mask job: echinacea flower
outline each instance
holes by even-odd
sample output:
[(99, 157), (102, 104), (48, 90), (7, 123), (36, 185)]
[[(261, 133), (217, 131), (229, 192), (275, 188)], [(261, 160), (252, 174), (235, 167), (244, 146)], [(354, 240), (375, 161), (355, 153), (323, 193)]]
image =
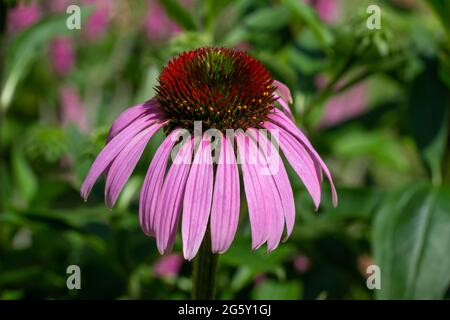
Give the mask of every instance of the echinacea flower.
[(92, 14), (88, 17), (85, 28), (84, 33), (88, 39), (93, 41), (101, 39), (105, 35), (108, 26), (110, 22), (114, 4), (114, 1), (104, 0), (84, 0), (83, 3), (87, 5), (92, 5), (95, 9)]
[(40, 20), (41, 16), (41, 11), (36, 1), (32, 1), (31, 3), (27, 4), (22, 1), (18, 1), (20, 2), (13, 8), (8, 11), (7, 20), (7, 26), (9, 32), (18, 32), (22, 31), (35, 23)]
[(148, 10), (146, 15), (145, 24), (145, 28), (148, 39), (154, 41), (160, 41), (168, 39), (171, 35), (180, 32), (181, 28), (173, 21), (167, 15), (163, 7), (156, 0), (152, 0), (148, 2)]
[(339, 0), (307, 0), (304, 2), (314, 7), (321, 20), (329, 24), (332, 24), (336, 22), (338, 18), (339, 14), (339, 10), (340, 2)]
[[(320, 127), (330, 127), (357, 116), (361, 114), (365, 111), (367, 92), (368, 91), (367, 82), (360, 82), (346, 91), (330, 98), (325, 104), (323, 116), (320, 122)], [(316, 79), (316, 84), (319, 89), (325, 87), (327, 81), (325, 76), (318, 76)], [(335, 87), (336, 90), (342, 87), (342, 83), (338, 83)]]
[(56, 37), (51, 41), (49, 51), (52, 66), (54, 70), (58, 75), (62, 76), (67, 74), (73, 69), (75, 62), (75, 53), (71, 39), (68, 37)]
[(299, 273), (299, 274), (303, 274), (309, 270), (311, 265), (311, 262), (309, 257), (303, 254), (299, 254), (294, 258), (293, 263), (295, 271)]
[[(230, 247), (238, 226), (240, 202), (239, 162), (242, 172), (244, 189), (247, 200), (252, 237), (252, 248), (256, 249), (266, 243), (268, 252), (274, 250), (281, 241), (286, 225), (286, 239), (293, 230), (295, 216), (294, 197), (287, 173), (276, 147), (280, 147), (288, 161), (301, 179), (317, 207), (321, 200), (322, 171), (331, 183), (334, 204), (338, 203), (337, 196), (329, 170), (304, 134), (292, 121), (288, 103), (292, 102), (289, 89), (282, 83), (272, 79), (271, 75), (260, 62), (242, 51), (222, 48), (202, 48), (183, 53), (170, 61), (160, 74), (155, 96), (147, 102), (127, 109), (116, 119), (110, 130), (107, 144), (94, 161), (81, 188), (82, 198), (87, 198), (96, 180), (104, 172), (106, 176), (105, 196), (108, 207), (113, 206), (153, 134), (163, 128), (167, 135), (152, 159), (141, 189), (139, 206), (140, 224), (145, 234), (156, 237), (157, 247), (161, 254), (171, 251), (177, 232), (180, 218), (184, 258), (190, 260), (196, 256), (209, 225), (212, 253), (223, 253)], [(194, 125), (201, 120), (201, 130)], [(173, 153), (170, 167), (168, 160)]]
[(153, 271), (156, 276), (163, 278), (173, 278), (177, 276), (181, 269), (184, 261), (183, 257), (179, 254), (171, 254), (164, 256), (160, 257), (156, 262), (153, 267)]
[(85, 107), (81, 101), (80, 96), (78, 91), (75, 87), (68, 85), (62, 85), (59, 90), (60, 116), (60, 120), (62, 125), (75, 124), (81, 131), (86, 132), (88, 131), (89, 127), (87, 119)]

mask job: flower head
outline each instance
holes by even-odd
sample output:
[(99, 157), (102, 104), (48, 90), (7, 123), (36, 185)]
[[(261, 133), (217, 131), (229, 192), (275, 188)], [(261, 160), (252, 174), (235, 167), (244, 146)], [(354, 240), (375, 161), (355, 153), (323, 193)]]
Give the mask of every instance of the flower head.
[(67, 37), (56, 37), (51, 41), (49, 50), (50, 52), (50, 56), (53, 68), (58, 75), (65, 75), (69, 73), (73, 69), (75, 62), (75, 53), (71, 39)]
[(306, 0), (305, 2), (313, 6), (317, 12), (322, 21), (331, 24), (335, 23), (339, 15), (339, 11), (340, 1), (338, 0)]
[[(320, 126), (325, 127), (329, 127), (362, 114), (365, 110), (367, 93), (368, 89), (367, 82), (361, 82), (341, 94), (331, 97), (327, 102), (324, 109), (324, 114), (320, 122)], [(326, 83), (326, 79), (323, 75), (316, 78), (316, 84), (318, 88), (323, 88)], [(338, 83), (336, 89), (342, 88), (342, 83)]]
[(41, 17), (41, 11), (37, 3), (34, 1), (26, 5), (23, 1), (19, 1), (17, 6), (8, 11), (7, 22), (9, 32), (18, 32), (22, 31), (33, 24), (37, 22)]
[(86, 23), (85, 36), (90, 40), (98, 40), (102, 38), (105, 34), (108, 26), (110, 22), (113, 9), (114, 2), (106, 0), (84, 0), (84, 3), (88, 5), (92, 5), (95, 9), (93, 13), (89, 17)]
[(62, 125), (67, 125), (71, 123), (76, 125), (80, 130), (85, 132), (89, 129), (85, 108), (81, 101), (78, 90), (76, 88), (69, 85), (62, 85), (59, 90), (60, 114), (60, 118)]
[(333, 202), (337, 203), (337, 197), (329, 170), (306, 137), (294, 124), (289, 106), (292, 100), (289, 90), (284, 84), (272, 79), (270, 74), (259, 61), (241, 51), (222, 48), (201, 48), (182, 54), (169, 62), (160, 75), (155, 97), (145, 103), (125, 110), (112, 125), (106, 145), (94, 162), (81, 188), (82, 197), (86, 199), (97, 179), (102, 173), (106, 174), (105, 192), (107, 205), (112, 207), (136, 165), (152, 135), (161, 128), (165, 129), (167, 136), (154, 155), (141, 188), (139, 214), (141, 227), (147, 235), (156, 237), (157, 247), (161, 254), (171, 251), (175, 239), (180, 218), (184, 257), (189, 260), (196, 256), (209, 224), (212, 252), (224, 253), (233, 241), (238, 225), (240, 206), (240, 188), (238, 163), (241, 167), (244, 189), (247, 200), (252, 236), (252, 247), (255, 249), (266, 243), (268, 252), (274, 250), (280, 242), (285, 228), (287, 238), (293, 230), (295, 216), (294, 197), (287, 173), (277, 149), (278, 145), (296, 173), (300, 176), (316, 207), (320, 204), (322, 173), (326, 175), (332, 186)]
[(184, 259), (181, 255), (177, 254), (171, 254), (164, 256), (157, 260), (157, 261), (153, 267), (153, 271), (155, 275), (162, 278), (166, 277), (171, 278), (176, 277), (180, 271), (182, 267)]
[(148, 10), (146, 14), (145, 25), (145, 29), (148, 39), (154, 41), (160, 41), (168, 39), (172, 34), (177, 33), (181, 30), (179, 26), (168, 17), (165, 11), (157, 1), (149, 1)]
[(197, 50), (183, 53), (178, 57), (170, 62), (160, 75), (156, 98), (161, 108), (170, 120), (169, 125), (173, 127), (181, 126), (187, 128), (193, 128), (194, 121), (202, 121), (202, 125), (207, 128), (228, 129), (245, 129), (254, 127), (265, 120), (275, 99), (273, 94), (276, 89), (269, 73), (260, 62), (241, 51), (219, 48), (202, 48)]

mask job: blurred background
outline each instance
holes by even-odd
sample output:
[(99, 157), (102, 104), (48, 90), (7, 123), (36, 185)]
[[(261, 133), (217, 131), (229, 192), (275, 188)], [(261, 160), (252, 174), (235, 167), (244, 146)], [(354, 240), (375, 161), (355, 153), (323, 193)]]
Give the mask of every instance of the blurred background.
[[(290, 86), (294, 97), (293, 108), (297, 124), (304, 129), (330, 168), (338, 188), (339, 206), (332, 209), (328, 183), (324, 187), (324, 200), (317, 213), (298, 178), (290, 172), (296, 198), (297, 219), (291, 238), (268, 256), (263, 250), (251, 251), (249, 224), (244, 200), (237, 237), (230, 250), (220, 257), (217, 296), (224, 299), (450, 299), (450, 141), (449, 137), (450, 37), (450, 2), (445, 0), (396, 0), (388, 1), (340, 0), (154, 0), (139, 1), (75, 0), (22, 1), (1, 0), (0, 8), (0, 299), (176, 299), (189, 298), (191, 286), (191, 264), (183, 261), (179, 236), (172, 256), (160, 257), (153, 240), (144, 236), (138, 222), (138, 193), (151, 157), (162, 138), (161, 134), (152, 142), (113, 210), (107, 209), (103, 201), (103, 183), (97, 183), (88, 202), (84, 203), (79, 195), (80, 185), (91, 163), (104, 144), (111, 122), (123, 109), (152, 97), (158, 73), (170, 58), (184, 51), (202, 46), (223, 46), (245, 50), (262, 61), (276, 78)], [(81, 267), (81, 290), (68, 290), (66, 269), (70, 264)], [(370, 290), (367, 286), (367, 267), (374, 263), (381, 269), (381, 289)], [(74, 11), (65, 12), (72, 3), (81, 7), (81, 29), (69, 30), (65, 23)], [(377, 8), (367, 10), (370, 4), (378, 5), (381, 15), (377, 30)]]

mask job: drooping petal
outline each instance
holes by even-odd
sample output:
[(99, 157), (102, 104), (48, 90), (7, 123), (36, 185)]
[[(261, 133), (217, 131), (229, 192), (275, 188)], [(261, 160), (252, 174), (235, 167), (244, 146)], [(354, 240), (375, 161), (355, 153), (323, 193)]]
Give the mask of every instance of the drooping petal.
[(243, 178), (244, 188), (246, 196), (247, 202), (252, 235), (252, 248), (255, 249), (259, 248), (268, 238), (265, 227), (266, 219), (265, 199), (262, 195), (262, 189), (259, 181), (252, 173), (252, 169), (249, 163), (250, 154), (249, 145), (249, 141), (250, 139), (241, 134), (237, 134), (236, 139)]
[(313, 158), (316, 164), (316, 167), (321, 167), (330, 183), (332, 192), (333, 205), (337, 207), (338, 198), (335, 186), (333, 182), (332, 176), (328, 168), (317, 152), (302, 131), (291, 121), (281, 112), (275, 110), (274, 114), (268, 115), (270, 120), (278, 125), (286, 131), (301, 143), (306, 148)]
[(168, 172), (163, 184), (157, 207), (155, 220), (156, 224), (155, 233), (159, 252), (163, 254), (171, 250), (176, 235), (182, 201), (184, 196), (186, 183), (192, 160), (192, 155), (194, 143), (194, 138), (189, 138), (179, 150)]
[(155, 124), (137, 134), (134, 138), (133, 137), (113, 161), (108, 171), (105, 186), (105, 197), (106, 203), (109, 208), (113, 207), (123, 187), (128, 180), (132, 172), (136, 166), (148, 142), (155, 132), (157, 132), (165, 123), (158, 123), (160, 124)]
[(98, 178), (122, 150), (136, 134), (148, 127), (151, 126), (154, 121), (147, 117), (142, 117), (135, 121), (132, 126), (128, 126), (109, 142), (106, 145), (99, 154), (93, 163), (85, 179), (81, 188), (81, 197), (86, 200), (95, 182)]
[(292, 188), (285, 167), (277, 149), (275, 147), (273, 143), (263, 134), (256, 130), (260, 147), (267, 160), (268, 166), (271, 169), (271, 173), (277, 188), (278, 193), (281, 200), (287, 230), (285, 239), (287, 239), (291, 233), (293, 229), (295, 221), (295, 203)]
[(144, 103), (128, 108), (119, 115), (113, 123), (109, 131), (108, 138), (108, 142), (129, 125), (134, 121), (142, 116), (146, 115), (152, 118), (157, 118), (158, 110), (157, 106), (158, 106), (156, 99), (152, 99)]
[(282, 109), (289, 118), (293, 120), (294, 118), (291, 110), (289, 106), (285, 100), (281, 97), (276, 94), (274, 94), (274, 97), (278, 103), (279, 103), (282, 108)]
[(161, 190), (168, 161), (172, 149), (178, 139), (179, 130), (173, 130), (164, 140), (156, 152), (149, 167), (142, 186), (140, 196), (139, 209), (140, 225), (145, 234), (150, 236), (154, 236), (156, 223), (155, 224), (156, 211), (159, 198), (161, 195)]
[(292, 103), (293, 101), (291, 93), (288, 87), (280, 81), (275, 80), (274, 79), (273, 84), (276, 88), (276, 92), (278, 92), (279, 96), (288, 103)]
[(237, 228), (239, 219), (240, 199), (239, 173), (233, 147), (228, 138), (222, 135), (221, 138), (221, 146), (219, 158), (219, 162), (217, 165), (214, 187), (214, 192), (210, 219), (212, 251), (215, 253), (223, 253), (229, 248), (234, 238)]
[(289, 106), (293, 101), (291, 93), (288, 87), (284, 84), (279, 81), (275, 80), (274, 79), (273, 84), (276, 88), (275, 92), (274, 93), (274, 97), (278, 103), (279, 103), (282, 108), (283, 112), (291, 119), (293, 120), (294, 118), (291, 110)]
[[(257, 156), (255, 164), (256, 172), (259, 176), (264, 191), (263, 194), (267, 199), (267, 212), (269, 219), (269, 224), (267, 225), (269, 237), (267, 243), (267, 248), (268, 252), (274, 250), (278, 245), (281, 239), (283, 233), (285, 221), (284, 216), (284, 210), (283, 201), (279, 193), (275, 177), (278, 173), (280, 162), (274, 162), (277, 158), (272, 158), (272, 154), (268, 153), (265, 145), (260, 140), (264, 135), (263, 133), (252, 128), (247, 130), (252, 139), (250, 142), (251, 147), (256, 149)], [(276, 153), (275, 156), (279, 156)]]
[[(269, 130), (274, 138), (278, 140), (278, 144), (289, 162), (297, 174), (301, 179), (312, 198), (316, 208), (317, 209), (320, 203), (321, 197), (321, 186), (318, 173), (316, 171), (316, 167), (313, 160), (305, 147), (287, 132), (281, 128), (270, 122), (266, 122), (263, 126)], [(277, 132), (273, 131), (277, 130)]]
[(236, 137), (243, 175), (244, 187), (247, 199), (252, 235), (252, 248), (255, 249), (262, 245), (267, 240), (267, 250), (270, 251), (277, 247), (281, 239), (284, 224), (282, 207), (275, 184), (272, 177), (265, 172), (267, 164), (254, 141), (248, 136), (238, 133)]
[(191, 167), (188, 179), (186, 184), (186, 188), (183, 205), (182, 228), (183, 252), (185, 259), (190, 260), (195, 257), (203, 239), (207, 227), (211, 206), (213, 190), (213, 161), (211, 151), (211, 144), (210, 137), (205, 134), (202, 139), (198, 148), (195, 154), (194, 161)]

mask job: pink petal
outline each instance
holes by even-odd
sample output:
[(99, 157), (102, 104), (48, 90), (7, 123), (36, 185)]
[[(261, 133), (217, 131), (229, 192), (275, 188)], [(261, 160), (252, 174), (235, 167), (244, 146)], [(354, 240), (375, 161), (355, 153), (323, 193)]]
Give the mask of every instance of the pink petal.
[(156, 222), (155, 220), (158, 201), (160, 196), (167, 165), (170, 154), (173, 147), (177, 141), (177, 137), (179, 133), (179, 130), (174, 130), (164, 140), (156, 152), (149, 167), (141, 190), (139, 208), (140, 224), (144, 233), (150, 236), (155, 236), (155, 228)]
[(276, 99), (276, 102), (278, 102), (282, 108), (283, 112), (292, 120), (294, 120), (294, 118), (291, 110), (289, 106), (285, 100), (281, 97), (276, 94), (274, 94), (274, 98)]
[(132, 172), (136, 166), (148, 142), (155, 132), (159, 130), (165, 124), (155, 124), (139, 133), (132, 139), (128, 143), (113, 161), (109, 169), (106, 180), (105, 189), (106, 204), (109, 208), (113, 207), (123, 187), (128, 180)]
[[(321, 197), (321, 187), (320, 183), (314, 162), (310, 155), (303, 145), (287, 132), (281, 128), (267, 121), (264, 125), (272, 134), (274, 130), (278, 130), (278, 144), (282, 150), (291, 165), (303, 182), (311, 196), (317, 209), (320, 203)], [(275, 139), (276, 135), (274, 135)]]
[(148, 117), (142, 117), (134, 122), (133, 125), (127, 127), (111, 140), (102, 150), (93, 163), (85, 179), (81, 188), (81, 197), (86, 200), (94, 184), (98, 178), (128, 143), (131, 139), (141, 131), (150, 126), (155, 121)]
[(156, 226), (155, 231), (158, 250), (162, 254), (171, 250), (176, 234), (182, 200), (184, 196), (186, 183), (191, 165), (193, 147), (194, 143), (194, 139), (190, 138), (180, 149), (169, 170), (165, 179), (161, 192), (156, 212)]
[(182, 229), (183, 251), (185, 259), (190, 260), (194, 258), (202, 242), (207, 227), (211, 206), (213, 190), (213, 161), (211, 151), (211, 146), (210, 137), (204, 135), (196, 152), (186, 185), (186, 188), (183, 205)]
[(281, 98), (286, 101), (286, 102), (291, 104), (293, 101), (291, 93), (288, 87), (280, 81), (275, 80), (274, 79), (273, 84), (276, 88), (276, 91)]
[(274, 97), (278, 103), (279, 103), (282, 108), (283, 112), (291, 119), (294, 120), (294, 118), (291, 110), (289, 106), (293, 101), (292, 96), (288, 87), (284, 84), (274, 79), (273, 84), (276, 88), (274, 95)]
[(108, 142), (129, 125), (134, 121), (142, 116), (146, 114), (154, 119), (156, 114), (158, 110), (158, 105), (156, 99), (152, 99), (147, 102), (142, 104), (141, 104), (128, 108), (119, 115), (114, 122), (111, 127), (108, 136)]
[[(285, 130), (302, 144), (306, 148), (313, 158), (315, 163), (316, 163), (316, 167), (320, 167), (324, 171), (326, 176), (329, 181), (331, 186), (332, 192), (333, 205), (337, 207), (338, 199), (337, 192), (330, 172), (328, 168), (317, 152), (302, 131), (297, 127), (281, 112), (276, 109), (274, 114), (269, 115), (269, 118), (278, 125)], [(321, 177), (321, 171), (320, 174)]]
[(279, 152), (272, 143), (272, 142), (268, 140), (264, 134), (262, 134), (255, 130), (257, 132), (258, 140), (262, 151), (266, 158), (273, 157), (277, 157), (276, 162), (278, 165), (276, 169), (272, 171), (272, 176), (274, 180), (281, 202), (283, 209), (284, 216), (286, 224), (287, 233), (285, 239), (289, 237), (293, 229), (295, 221), (295, 204), (294, 197), (291, 185), (285, 168), (282, 160), (279, 154)]
[(221, 136), (221, 148), (219, 158), (219, 162), (217, 165), (213, 199), (211, 214), (211, 233), (212, 251), (215, 253), (223, 253), (229, 248), (234, 238), (237, 228), (239, 219), (240, 199), (239, 177), (237, 165), (233, 147), (228, 138)]
[[(282, 235), (284, 223), (283, 218), (282, 207), (275, 184), (271, 176), (262, 174), (264, 168), (267, 164), (264, 160), (255, 143), (251, 138), (242, 134), (237, 134), (236, 136), (244, 182), (244, 187), (246, 194), (252, 232), (252, 248), (255, 249), (262, 245), (267, 240), (267, 250), (271, 251), (277, 247), (280, 241)], [(258, 162), (263, 161), (262, 165)]]

